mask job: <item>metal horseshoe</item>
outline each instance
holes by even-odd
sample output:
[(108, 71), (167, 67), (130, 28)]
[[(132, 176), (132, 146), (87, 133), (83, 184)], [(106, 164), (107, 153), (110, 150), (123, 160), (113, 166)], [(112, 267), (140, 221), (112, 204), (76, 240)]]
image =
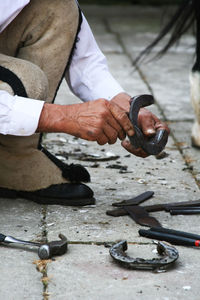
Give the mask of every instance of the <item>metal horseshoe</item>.
[(129, 114), (129, 118), (133, 125), (135, 131), (135, 135), (130, 137), (129, 135), (129, 139), (132, 145), (136, 148), (141, 148), (147, 153), (151, 155), (156, 155), (160, 153), (164, 148), (167, 142), (168, 138), (168, 132), (164, 129), (157, 130), (155, 136), (147, 139), (143, 134), (141, 130), (138, 126), (138, 115), (140, 108), (148, 106), (154, 103), (154, 99), (152, 95), (140, 95), (132, 98), (131, 101), (130, 109)]
[(126, 239), (116, 244), (111, 247), (109, 251), (111, 256), (116, 262), (120, 264), (126, 268), (136, 270), (154, 270), (166, 267), (167, 266), (174, 263), (178, 258), (179, 254), (176, 248), (168, 244), (162, 242), (158, 242), (157, 245), (157, 251), (159, 255), (164, 256), (160, 258), (147, 259), (139, 258), (133, 258), (127, 255), (125, 252), (128, 248)]

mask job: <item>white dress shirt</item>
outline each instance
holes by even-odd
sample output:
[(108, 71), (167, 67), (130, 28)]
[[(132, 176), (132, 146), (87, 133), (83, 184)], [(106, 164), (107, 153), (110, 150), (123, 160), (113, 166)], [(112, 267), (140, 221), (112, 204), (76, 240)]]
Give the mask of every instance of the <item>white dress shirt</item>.
[[(100, 98), (105, 98), (109, 100), (120, 92), (124, 92), (122, 88), (112, 76), (109, 72), (105, 56), (103, 54), (100, 50), (94, 38), (90, 28), (84, 16), (78, 37), (78, 41), (76, 47), (68, 73), (66, 75), (66, 79), (70, 88), (74, 94), (84, 101), (94, 100)], [(40, 115), (43, 107), (44, 101), (16, 96), (12, 96), (8, 93), (1, 90), (0, 93), (0, 133), (3, 134), (26, 136), (33, 134), (37, 128)], [(0, 32), (2, 32), (6, 27), (31, 0), (0, 0)]]

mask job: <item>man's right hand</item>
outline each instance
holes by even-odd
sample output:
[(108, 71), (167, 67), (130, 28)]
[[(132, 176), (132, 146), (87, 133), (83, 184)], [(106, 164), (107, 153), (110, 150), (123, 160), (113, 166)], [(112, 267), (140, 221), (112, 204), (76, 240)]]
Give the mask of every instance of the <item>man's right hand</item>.
[(83, 139), (91, 141), (97, 141), (98, 144), (103, 145), (107, 143), (114, 144), (118, 138), (123, 141), (126, 135), (134, 136), (134, 130), (126, 112), (116, 104), (103, 99), (99, 99), (97, 100), (91, 101), (79, 104), (65, 105), (49, 104), (45, 103), (39, 121), (37, 132), (64, 132)]

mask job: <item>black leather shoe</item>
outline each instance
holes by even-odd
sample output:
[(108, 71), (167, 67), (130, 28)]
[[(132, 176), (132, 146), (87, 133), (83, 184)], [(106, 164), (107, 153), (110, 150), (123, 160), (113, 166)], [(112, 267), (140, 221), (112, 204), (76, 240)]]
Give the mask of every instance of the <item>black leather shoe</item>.
[(39, 204), (55, 205), (74, 206), (79, 206), (90, 205), (95, 204), (95, 198), (93, 198), (93, 191), (89, 187), (84, 184), (78, 183), (64, 183), (62, 184), (51, 185), (50, 187), (31, 192), (23, 191), (18, 191), (4, 188), (0, 188), (0, 197), (11, 198), (13, 199), (18, 198), (22, 198), (26, 199), (31, 200)]

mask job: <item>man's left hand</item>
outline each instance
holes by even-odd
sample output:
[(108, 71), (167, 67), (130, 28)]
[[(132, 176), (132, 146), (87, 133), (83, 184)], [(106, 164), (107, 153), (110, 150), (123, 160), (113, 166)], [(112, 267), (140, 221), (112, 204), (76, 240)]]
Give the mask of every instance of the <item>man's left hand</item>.
[[(141, 108), (138, 115), (138, 125), (141, 129), (144, 135), (148, 138), (149, 138), (155, 135), (157, 130), (160, 129), (165, 129), (169, 133), (170, 131), (166, 123), (163, 122), (159, 119), (151, 112), (145, 108)], [(131, 98), (128, 94), (124, 93), (120, 93), (111, 100), (112, 101), (118, 105), (128, 113), (130, 108), (130, 102)], [(136, 149), (130, 142), (129, 140), (123, 140), (121, 144), (130, 153), (143, 158), (149, 156), (143, 149), (139, 148)]]

